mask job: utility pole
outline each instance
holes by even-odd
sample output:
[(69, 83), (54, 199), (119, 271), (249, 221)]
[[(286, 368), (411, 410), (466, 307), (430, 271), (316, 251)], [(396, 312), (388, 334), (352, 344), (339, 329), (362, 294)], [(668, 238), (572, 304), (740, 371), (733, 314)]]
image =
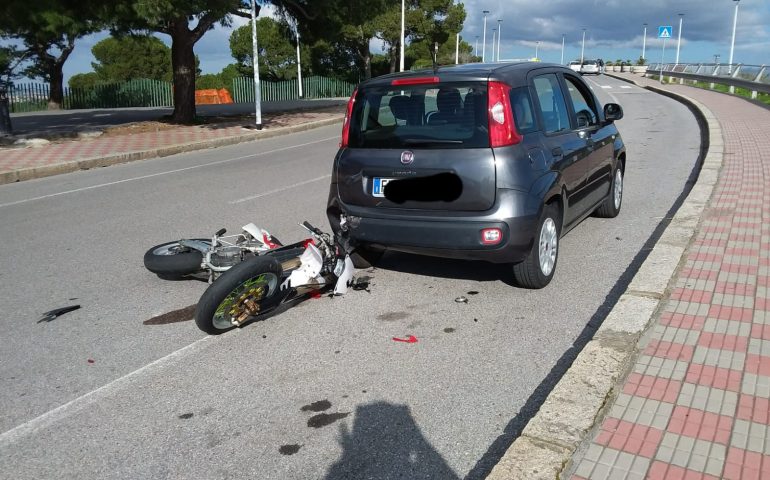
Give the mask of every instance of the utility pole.
[(679, 13), (679, 24), (678, 37), (677, 50), (675, 64), (679, 64), (680, 52), (681, 41), (682, 27), (683, 18), (684, 14), (683, 13)]
[(498, 25), (498, 34), (497, 49), (496, 56), (498, 63), (500, 60), (500, 53), (501, 33), (501, 25), (502, 19), (497, 19)]
[(496, 28), (493, 28), (492, 31), (493, 35), (492, 42), (492, 62), (495, 62), (495, 57), (494, 52), (495, 48), (494, 48), (496, 40)]
[(456, 54), (455, 63), (458, 64), (459, 64), (459, 47), (460, 35), (458, 32), (456, 35)]
[(586, 32), (586, 28), (583, 28), (582, 31), (582, 38), (581, 57), (581, 66), (584, 60), (585, 36)]
[(298, 23), (295, 21), (296, 27), (296, 39), (297, 43), (296, 52), (297, 58), (298, 90), (299, 98), (303, 98), (303, 89), (301, 69), (300, 44), (300, 39), (298, 27)]
[(729, 73), (732, 74), (733, 55), (734, 51), (736, 33), (737, 25), (738, 12), (739, 4), (740, 0), (734, 0), (735, 2), (734, 20), (733, 25), (732, 38), (730, 51), (729, 64)]
[(476, 36), (475, 39), (475, 45), (474, 56), (478, 57), (478, 44), (479, 36)]
[(483, 11), (484, 17), (483, 35), (482, 48), (482, 62), (486, 61), (485, 51), (486, 43), (486, 34), (487, 20), (487, 16), (489, 13), (488, 9)]
[(538, 58), (539, 46), (540, 41), (536, 41), (535, 59), (537, 59)]
[(254, 76), (255, 100), (255, 114), (256, 130), (262, 130), (261, 99), (261, 91), (258, 66), (258, 49), (256, 23), (257, 23), (256, 14), (256, 0), (252, 0), (251, 3), (252, 31), (253, 55), (252, 59)]
[(562, 40), (561, 59), (561, 65), (564, 65), (564, 61), (565, 43), (565, 34), (562, 34)]
[(646, 42), (647, 28), (648, 24), (644, 22), (643, 27), (644, 25), (643, 38), (643, 43), (642, 58), (646, 60)]
[(400, 71), (403, 72), (404, 70), (404, 55), (405, 49), (404, 45), (405, 41), (405, 0), (402, 0), (401, 11), (401, 21), (400, 44)]

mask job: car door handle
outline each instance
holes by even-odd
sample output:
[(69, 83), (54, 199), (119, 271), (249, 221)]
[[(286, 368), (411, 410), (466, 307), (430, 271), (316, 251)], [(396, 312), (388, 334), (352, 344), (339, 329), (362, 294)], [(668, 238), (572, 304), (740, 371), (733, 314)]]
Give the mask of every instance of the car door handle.
[(556, 147), (552, 149), (552, 155), (555, 161), (558, 161), (562, 159), (564, 155), (563, 156), (563, 151), (561, 147)]

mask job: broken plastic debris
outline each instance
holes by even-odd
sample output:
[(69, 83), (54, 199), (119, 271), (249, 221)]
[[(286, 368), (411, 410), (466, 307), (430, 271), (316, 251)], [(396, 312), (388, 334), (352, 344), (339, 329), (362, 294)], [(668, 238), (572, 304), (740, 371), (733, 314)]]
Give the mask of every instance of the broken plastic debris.
[(397, 342), (410, 343), (417, 343), (418, 339), (413, 335), (408, 335), (408, 337), (404, 339), (404, 338), (393, 337), (392, 340)]
[(460, 296), (455, 299), (455, 302), (460, 303), (468, 303), (468, 299), (464, 296)]
[(64, 314), (81, 308), (79, 304), (70, 306), (54, 309), (43, 314), (43, 316), (37, 323), (45, 322), (49, 322), (60, 316)]
[(354, 279), (351, 288), (355, 291), (359, 291), (363, 290), (369, 292), (371, 291), (369, 289), (371, 277), (367, 276), (362, 276)]

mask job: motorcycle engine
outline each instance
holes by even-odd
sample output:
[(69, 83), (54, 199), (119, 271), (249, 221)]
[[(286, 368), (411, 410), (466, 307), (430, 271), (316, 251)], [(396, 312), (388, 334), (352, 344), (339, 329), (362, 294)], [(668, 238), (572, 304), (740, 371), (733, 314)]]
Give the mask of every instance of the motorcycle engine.
[(242, 249), (239, 247), (224, 247), (216, 250), (211, 256), (211, 260), (212, 264), (218, 267), (230, 267), (242, 262)]

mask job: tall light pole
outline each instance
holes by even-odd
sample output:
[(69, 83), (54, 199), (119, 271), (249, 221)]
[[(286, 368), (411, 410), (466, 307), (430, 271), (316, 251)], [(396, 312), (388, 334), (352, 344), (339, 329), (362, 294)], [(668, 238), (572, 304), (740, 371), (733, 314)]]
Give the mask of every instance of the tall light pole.
[(252, 29), (252, 39), (253, 47), (252, 58), (254, 77), (255, 99), (255, 121), (257, 130), (262, 130), (261, 101), (261, 92), (258, 65), (258, 49), (256, 23), (256, 0), (252, 0), (251, 5)]
[(403, 73), (404, 69), (405, 45), (404, 47), (405, 39), (405, 0), (402, 0), (401, 11), (401, 20), (400, 43), (400, 71)]
[(581, 66), (584, 60), (585, 36), (586, 32), (586, 28), (583, 28), (582, 31), (582, 38), (581, 57)]
[(540, 41), (536, 41), (535, 58), (536, 59), (538, 58), (539, 46)]
[(300, 39), (298, 27), (298, 23), (297, 25), (295, 21), (297, 47), (296, 47), (298, 78), (298, 90), (299, 98), (303, 98), (303, 89), (301, 69), (300, 44)]
[(492, 42), (492, 62), (495, 62), (495, 57), (494, 52), (495, 48), (496, 36), (496, 28), (493, 28), (492, 31), (493, 35)]
[(564, 61), (565, 43), (565, 34), (562, 34), (562, 40), (561, 59), (561, 64), (564, 65)]
[(648, 24), (644, 22), (643, 42), (642, 59), (646, 59), (646, 42), (647, 28)]
[(475, 47), (474, 56), (478, 57), (478, 44), (479, 36), (476, 36), (475, 39)]
[(732, 38), (730, 51), (729, 64), (729, 73), (732, 74), (732, 69), (734, 49), (736, 33), (738, 13), (739, 4), (740, 0), (733, 0), (735, 3), (734, 19), (733, 26)]
[(683, 18), (684, 14), (683, 13), (679, 13), (679, 24), (678, 37), (677, 50), (675, 64), (679, 64), (680, 52), (681, 41), (682, 27)]
[(483, 11), (484, 17), (483, 35), (482, 46), (482, 62), (486, 61), (485, 53), (486, 41), (487, 16), (489, 13), (488, 9)]
[(501, 25), (502, 19), (497, 19), (498, 25), (498, 36), (497, 45), (496, 58), (499, 63), (500, 60), (500, 53), (501, 33)]
[(456, 54), (455, 63), (458, 64), (459, 64), (459, 47), (460, 35), (458, 32), (456, 35)]

